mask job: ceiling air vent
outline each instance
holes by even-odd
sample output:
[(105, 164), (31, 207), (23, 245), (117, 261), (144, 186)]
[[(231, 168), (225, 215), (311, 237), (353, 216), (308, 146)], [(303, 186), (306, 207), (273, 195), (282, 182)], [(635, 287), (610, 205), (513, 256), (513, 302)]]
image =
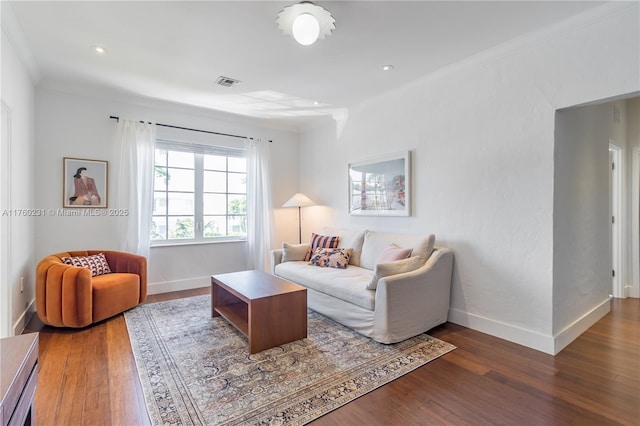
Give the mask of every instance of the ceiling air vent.
[(222, 86), (229, 87), (234, 86), (240, 83), (240, 81), (232, 78), (221, 76), (217, 79), (216, 83)]

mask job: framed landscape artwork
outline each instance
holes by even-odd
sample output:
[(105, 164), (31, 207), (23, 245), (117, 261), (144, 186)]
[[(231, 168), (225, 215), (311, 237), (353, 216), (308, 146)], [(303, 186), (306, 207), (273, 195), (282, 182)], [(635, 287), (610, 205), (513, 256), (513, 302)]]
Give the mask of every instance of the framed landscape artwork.
[(107, 196), (108, 162), (106, 161), (71, 158), (64, 157), (63, 162), (63, 208), (107, 208)]
[(349, 186), (349, 210), (351, 215), (370, 216), (410, 216), (411, 212), (410, 151), (398, 154), (388, 155), (367, 161), (348, 164)]

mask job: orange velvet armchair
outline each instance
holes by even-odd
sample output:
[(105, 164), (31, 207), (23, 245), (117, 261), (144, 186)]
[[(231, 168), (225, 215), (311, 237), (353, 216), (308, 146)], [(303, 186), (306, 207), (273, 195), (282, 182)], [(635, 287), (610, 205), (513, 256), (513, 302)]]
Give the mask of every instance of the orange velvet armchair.
[[(38, 317), (46, 324), (58, 327), (83, 327), (108, 318), (134, 307), (145, 300), (147, 293), (147, 262), (145, 257), (123, 252), (90, 250), (65, 252), (47, 256), (38, 263), (36, 270), (36, 304)], [(104, 254), (112, 273), (94, 276), (88, 268), (74, 266), (63, 263), (62, 258), (68, 257), (96, 255), (104, 252)]]

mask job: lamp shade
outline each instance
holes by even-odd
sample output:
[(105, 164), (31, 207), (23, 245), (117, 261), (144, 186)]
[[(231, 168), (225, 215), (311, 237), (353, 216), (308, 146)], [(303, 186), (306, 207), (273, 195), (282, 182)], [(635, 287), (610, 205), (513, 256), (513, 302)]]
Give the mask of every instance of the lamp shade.
[(313, 201), (305, 195), (301, 193), (296, 193), (285, 203), (281, 207), (304, 207), (316, 205)]

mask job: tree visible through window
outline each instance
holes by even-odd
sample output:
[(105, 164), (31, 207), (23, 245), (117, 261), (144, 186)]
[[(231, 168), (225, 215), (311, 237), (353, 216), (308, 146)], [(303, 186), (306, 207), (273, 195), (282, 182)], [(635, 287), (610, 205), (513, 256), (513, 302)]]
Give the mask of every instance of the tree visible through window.
[(246, 206), (246, 159), (243, 151), (195, 145), (180, 145), (158, 141), (155, 152), (155, 172), (153, 210), (151, 240), (156, 243), (186, 241), (207, 241), (246, 238), (247, 211)]

